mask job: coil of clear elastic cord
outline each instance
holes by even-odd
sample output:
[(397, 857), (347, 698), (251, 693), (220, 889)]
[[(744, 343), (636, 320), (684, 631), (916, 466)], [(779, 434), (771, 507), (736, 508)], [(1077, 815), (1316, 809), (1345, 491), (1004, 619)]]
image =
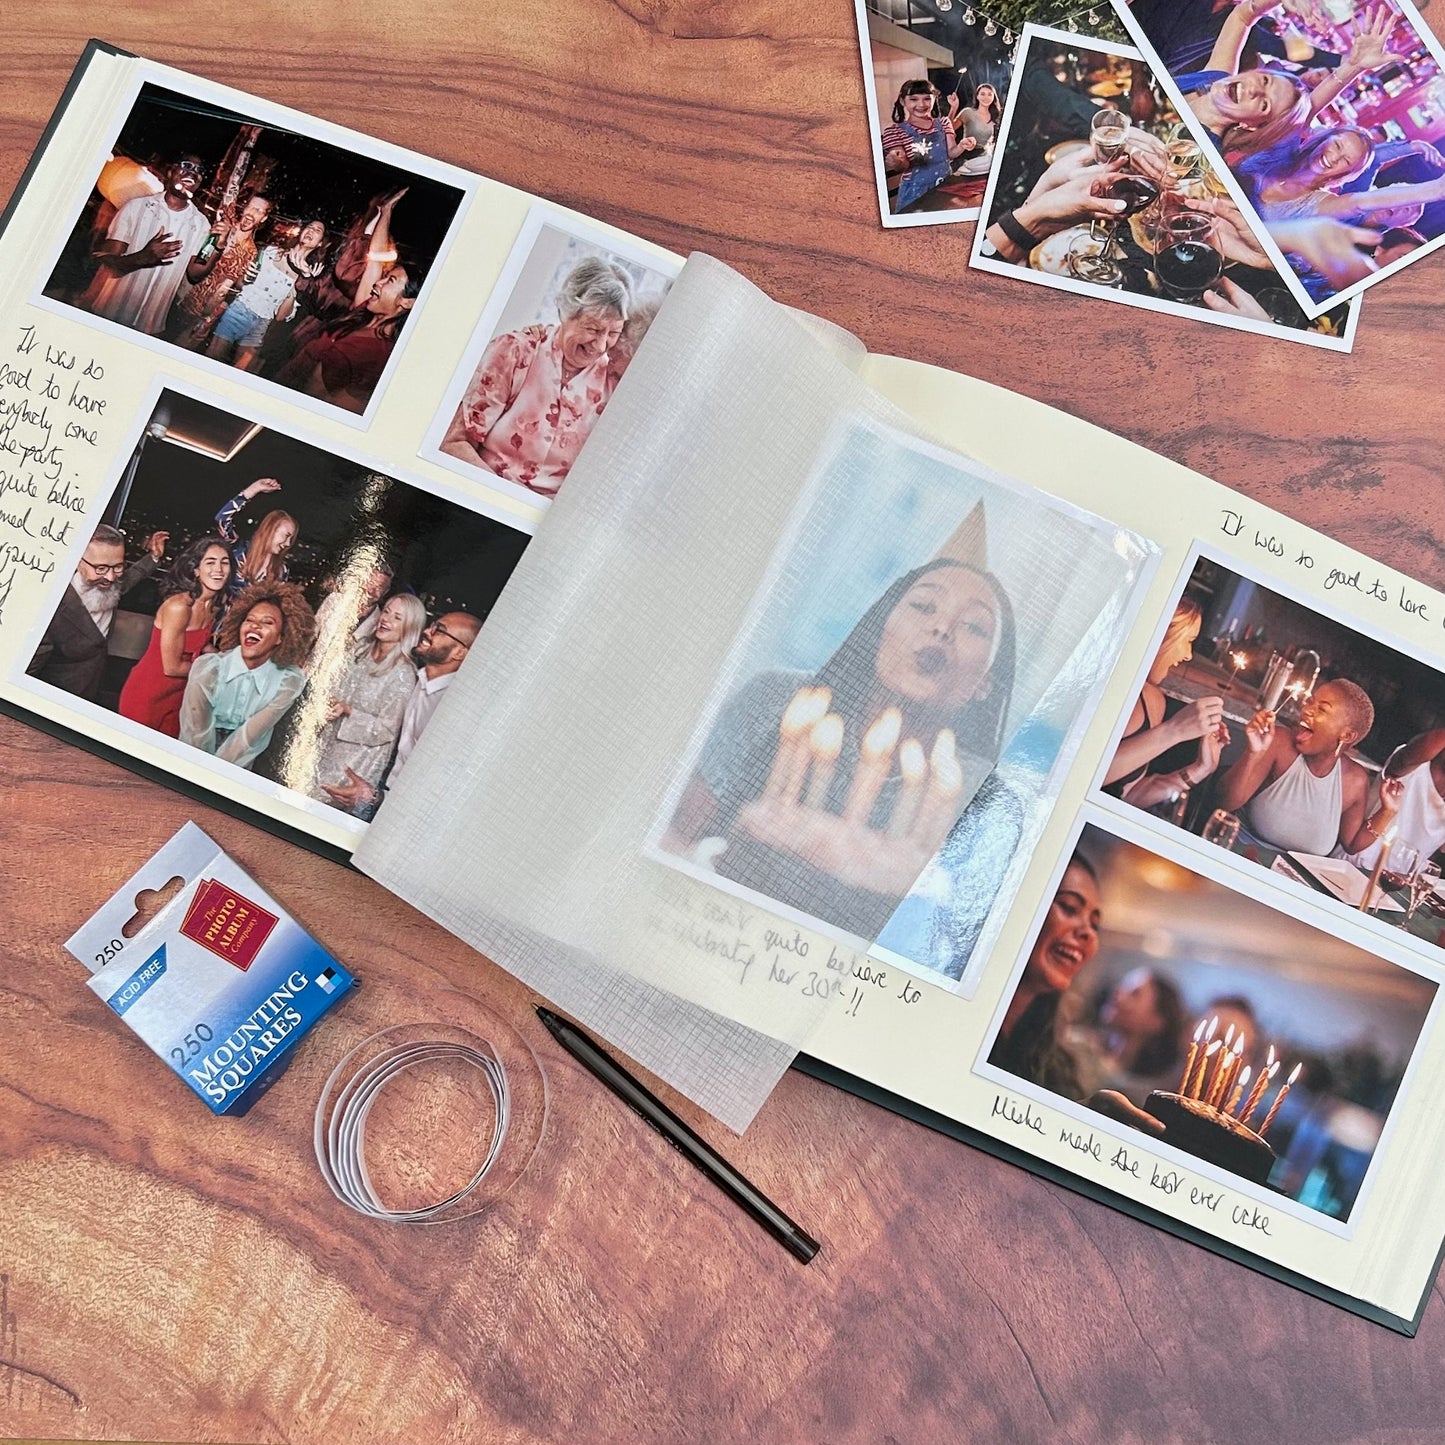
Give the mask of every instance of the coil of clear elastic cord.
[[(529, 1168), (545, 1132), (548, 1099), (545, 1077), (534, 1053), (516, 1031), (465, 995), (442, 989), (428, 1001), (444, 1016), (431, 1022), (394, 1025), (365, 1036), (345, 1053), (323, 1086), (315, 1117), (314, 1142), (319, 1168), (333, 1195), (359, 1213), (385, 1222), (434, 1224), (474, 1217), (494, 1205)], [(378, 990), (369, 986), (368, 1005), (376, 1005)]]

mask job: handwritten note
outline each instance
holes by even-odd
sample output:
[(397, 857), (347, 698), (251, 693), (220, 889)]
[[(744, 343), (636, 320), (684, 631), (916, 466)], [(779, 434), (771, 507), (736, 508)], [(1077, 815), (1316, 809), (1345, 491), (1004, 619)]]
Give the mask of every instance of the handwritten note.
[[(995, 1093), (989, 1117), (1003, 1122), (1012, 1131), (1055, 1140), (1076, 1159), (1073, 1167), (1146, 1202), (1157, 1197), (1170, 1198), (1185, 1216), (1193, 1212), (1202, 1224), (1214, 1225), (1227, 1220), (1230, 1226), (1248, 1235), (1273, 1235), (1272, 1220), (1269, 1210), (1237, 1196), (1216, 1183), (1194, 1178), (1179, 1169), (1170, 1167), (1109, 1136), (1071, 1121), (1051, 1124), (1049, 1111), (1002, 1092)], [(1131, 1189), (1123, 1183), (1127, 1178), (1135, 1187)]]
[(844, 1017), (857, 1018), (867, 1001), (889, 999), (903, 1005), (916, 1005), (923, 997), (922, 989), (907, 974), (883, 966), (863, 952), (832, 941), (815, 932), (783, 921), (761, 907), (716, 892), (669, 881), (658, 890), (662, 904), (648, 921), (699, 962), (726, 969), (739, 986), (789, 990), (803, 999), (838, 1000)]
[[(1331, 559), (1308, 549), (1288, 546), (1271, 528), (1251, 528), (1243, 512), (1225, 508), (1219, 528), (1225, 536), (1243, 541), (1275, 558), (1289, 562), (1300, 571), (1318, 576), (1326, 592), (1349, 593), (1426, 622), (1432, 621), (1429, 603), (1421, 591), (1412, 595), (1408, 585), (1402, 583), (1392, 591), (1380, 573), (1348, 561), (1341, 565), (1331, 565)], [(1438, 620), (1445, 627), (1445, 614)]]
[(106, 369), (97, 359), (68, 350), (43, 335), (35, 324), (22, 325), (12, 332), (0, 356), (0, 630), (5, 629), (23, 596), (32, 597), (49, 584), (82, 525), (86, 510), (84, 478), (108, 450), (106, 398), (101, 393)]

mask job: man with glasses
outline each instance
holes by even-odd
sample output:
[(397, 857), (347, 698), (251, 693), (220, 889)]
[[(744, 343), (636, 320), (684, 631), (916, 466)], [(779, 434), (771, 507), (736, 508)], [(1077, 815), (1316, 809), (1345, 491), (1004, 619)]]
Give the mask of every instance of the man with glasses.
[(350, 768), (346, 769), (348, 782), (338, 785), (321, 785), (334, 805), (368, 819), (375, 813), (385, 789), (392, 784), (410, 755), (453, 677), (464, 661), (480, 630), (481, 620), (461, 610), (446, 613), (428, 625), (411, 654), (420, 671), (404, 712), (396, 749), (380, 788), (374, 788)]
[(64, 592), (27, 671), (45, 682), (92, 702), (97, 702), (104, 676), (110, 630), (121, 594), (155, 572), (163, 558), (169, 534), (159, 530), (145, 540), (143, 556), (127, 569), (124, 533), (103, 524), (96, 529), (79, 562), (71, 583)]
[(91, 253), (99, 266), (79, 305), (93, 314), (151, 335), (161, 335), (183, 279), (200, 280), (208, 264), (194, 259), (213, 226), (192, 200), (207, 173), (202, 161), (192, 154), (181, 154), (159, 172), (162, 192), (133, 198), (118, 207), (104, 238)]

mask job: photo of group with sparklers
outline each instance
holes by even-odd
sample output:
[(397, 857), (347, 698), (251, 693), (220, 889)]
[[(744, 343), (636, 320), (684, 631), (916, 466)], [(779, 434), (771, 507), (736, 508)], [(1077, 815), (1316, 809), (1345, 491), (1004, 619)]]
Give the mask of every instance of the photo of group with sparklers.
[(1441, 880), (1441, 851), (1445, 846), (1445, 678), (1438, 669), (1324, 614), (1207, 555), (1200, 555), (1178, 599), (1101, 780), (1102, 792), (1332, 902), (1335, 907), (1363, 913), (1433, 954), (1445, 945), (1445, 884)]
[(1445, 53), (1407, 0), (1238, 0), (1114, 0), (1116, 9), (1151, 62), (1168, 75), (1167, 85), (1195, 131), (1223, 160), (1259, 235), (1288, 260), (1295, 295), (1312, 314), (1445, 244), (1445, 111), (1441, 90)]
[[(1129, 533), (872, 423), (849, 427), (804, 499), (797, 534), (714, 696), (660, 830), (658, 856), (721, 887), (780, 905), (849, 939), (875, 937), (926, 867), (936, 860), (967, 936), (951, 940), (961, 968), (1019, 844), (1026, 806), (998, 766), (1009, 743), (1061, 673), (1075, 684), (1061, 704), (1065, 731), (1102, 680), (1108, 648), (1082, 645), (1120, 627), (1146, 554)], [(893, 526), (876, 525), (881, 496), (891, 493)]]
[(418, 157), (414, 168), (352, 148), (145, 83), (114, 139), (43, 288), (43, 297), (155, 345), (175, 347), (347, 413), (366, 413), (458, 216), (464, 192), (420, 168), (437, 168)]
[(173, 756), (204, 764), (226, 791), (285, 788), (302, 806), (359, 824), (370, 821), (395, 783), (530, 538), (519, 528), (179, 390), (161, 389), (98, 523), (88, 525), (67, 578), (35, 639), (23, 686), (65, 703), (85, 733), (106, 716)]
[(1104, 1129), (1115, 1124), (1179, 1154), (1186, 1166), (1256, 1186), (1333, 1220), (1348, 1221), (1361, 1195), (1437, 995), (1437, 985), (1402, 966), (1286, 914), (1093, 821), (1087, 821), (1066, 861), (985, 1048), (985, 1072), (1046, 1103), (1071, 1105), (1077, 1118)]

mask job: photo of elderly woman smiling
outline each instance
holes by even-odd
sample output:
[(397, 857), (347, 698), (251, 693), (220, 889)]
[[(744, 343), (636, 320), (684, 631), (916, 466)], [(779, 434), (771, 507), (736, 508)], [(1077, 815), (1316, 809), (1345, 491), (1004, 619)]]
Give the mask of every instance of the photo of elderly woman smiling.
[(555, 497), (601, 416), (670, 284), (672, 269), (647, 257), (646, 263), (613, 243), (605, 244), (550, 219), (543, 223), (534, 216), (518, 242), (428, 437), (429, 456), (474, 479), (479, 473), (514, 487), (535, 503)]

